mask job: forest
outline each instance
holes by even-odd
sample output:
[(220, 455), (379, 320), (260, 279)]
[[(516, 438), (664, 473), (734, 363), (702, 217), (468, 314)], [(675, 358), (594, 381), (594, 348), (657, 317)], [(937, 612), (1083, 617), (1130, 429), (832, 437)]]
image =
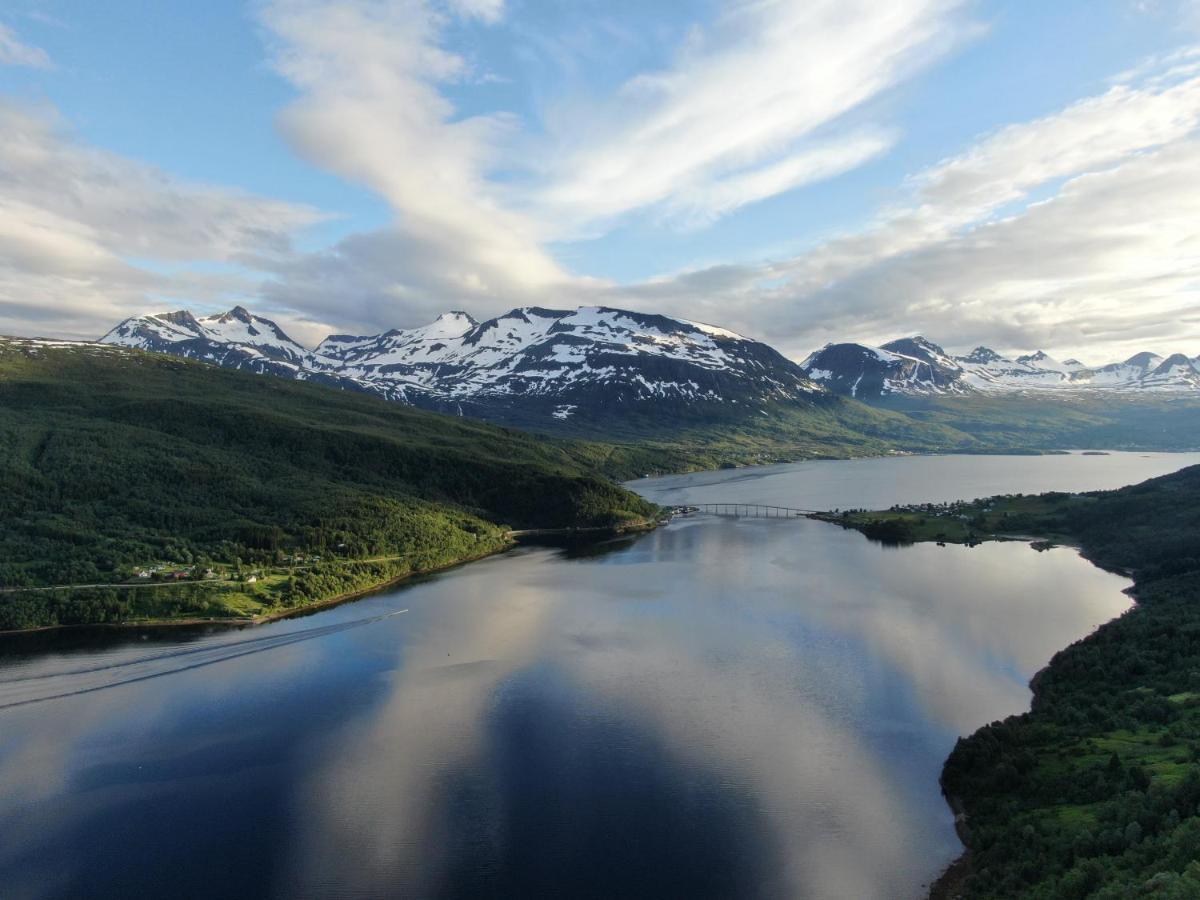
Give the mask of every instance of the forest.
[[(310, 603), (500, 549), (506, 529), (524, 527), (623, 526), (653, 519), (656, 508), (594, 471), (602, 461), (622, 475), (641, 461), (619, 462), (605, 446), (534, 438), (518, 432), (319, 386), (229, 371), (180, 359), (96, 346), (52, 346), (0, 341), (0, 592), (0, 629), (189, 616), (250, 616)], [(138, 584), (151, 571), (183, 578), (179, 585)], [(53, 585), (89, 585), (83, 589), (47, 591)]]

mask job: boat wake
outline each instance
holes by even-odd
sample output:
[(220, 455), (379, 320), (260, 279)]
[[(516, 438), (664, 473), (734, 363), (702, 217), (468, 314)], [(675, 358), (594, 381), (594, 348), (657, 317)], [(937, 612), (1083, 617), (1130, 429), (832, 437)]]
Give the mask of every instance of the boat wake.
[(403, 609), (376, 616), (298, 631), (232, 641), (222, 640), (200, 646), (189, 646), (107, 663), (9, 678), (0, 677), (0, 710), (71, 697), (196, 669), (328, 636), (395, 617), (409, 611)]

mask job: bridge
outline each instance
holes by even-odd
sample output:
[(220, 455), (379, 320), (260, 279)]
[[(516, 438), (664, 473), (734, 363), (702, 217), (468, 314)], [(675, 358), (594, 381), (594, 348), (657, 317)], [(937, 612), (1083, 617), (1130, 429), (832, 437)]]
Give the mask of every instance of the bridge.
[(688, 512), (692, 511), (721, 516), (738, 517), (771, 518), (781, 518), (802, 517), (817, 511), (789, 507), (757, 504), (735, 503), (708, 503), (706, 504), (691, 504), (679, 508), (679, 512)]

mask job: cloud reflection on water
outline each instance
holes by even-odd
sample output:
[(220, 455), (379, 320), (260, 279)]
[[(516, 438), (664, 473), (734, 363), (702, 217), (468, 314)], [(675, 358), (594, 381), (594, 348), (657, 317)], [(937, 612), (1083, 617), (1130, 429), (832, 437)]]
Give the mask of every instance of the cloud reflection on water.
[[(501, 884), (531, 886), (587, 876), (595, 889), (660, 887), (678, 861), (690, 859), (690, 894), (728, 895), (731, 885), (766, 896), (889, 897), (916, 894), (958, 846), (935, 779), (956, 735), (1027, 705), (1027, 679), (1058, 649), (1125, 608), (1124, 580), (1095, 569), (1068, 549), (1037, 554), (1023, 544), (885, 549), (853, 533), (815, 522), (697, 519), (674, 524), (611, 554), (573, 557), (548, 550), (526, 550), (466, 567), (389, 594), (253, 632), (146, 650), (135, 647), (3, 667), (0, 674), (45, 676), (50, 686), (102, 687), (94, 693), (0, 711), (0, 872), (32, 896), (66, 895), (83, 884), (137, 885), (138, 870), (117, 870), (129, 839), (151, 849), (170, 839), (152, 825), (168, 815), (197, 847), (220, 853), (234, 869), (240, 852), (262, 858), (257, 875), (221, 870), (208, 881), (279, 896), (463, 894)], [(155, 678), (108, 688), (90, 660), (154, 674)], [(171, 670), (195, 649), (212, 664), (196, 670)], [(252, 638), (270, 651), (240, 654), (229, 643)], [(412, 613), (360, 627), (353, 623), (403, 607)], [(35, 683), (2, 688), (23, 697)]]
[[(368, 889), (430, 892), (460, 860), (448, 848), (447, 831), (465, 827), (453, 785), (473, 780), (476, 853), (503, 860), (514, 831), (511, 774), (497, 768), (498, 709), (558, 722), (551, 698), (564, 691), (592, 717), (617, 719), (652, 735), (667, 764), (700, 780), (714, 775), (753, 800), (771, 847), (758, 858), (757, 882), (778, 895), (884, 897), (917, 891), (956, 850), (948, 813), (936, 791), (937, 770), (955, 735), (1027, 705), (1027, 679), (1055, 650), (1125, 608), (1124, 580), (1095, 569), (1068, 550), (1038, 555), (1023, 544), (889, 550), (827, 525), (808, 522), (735, 522), (710, 519), (679, 523), (609, 557), (568, 560), (541, 551), (502, 561), (505, 569), (470, 569), (434, 588), (437, 622), (416, 636), (389, 684), (387, 698), (360, 728), (344, 732), (296, 805), (308, 819), (295, 857), (305, 891), (347, 860)], [(561, 754), (632, 755), (629, 747), (579, 746), (578, 735), (562, 733), (555, 747)], [(615, 742), (616, 728), (589, 731), (590, 740)], [(909, 745), (913, 759), (897, 759), (884, 752)], [(588, 809), (562, 828), (587, 828)]]

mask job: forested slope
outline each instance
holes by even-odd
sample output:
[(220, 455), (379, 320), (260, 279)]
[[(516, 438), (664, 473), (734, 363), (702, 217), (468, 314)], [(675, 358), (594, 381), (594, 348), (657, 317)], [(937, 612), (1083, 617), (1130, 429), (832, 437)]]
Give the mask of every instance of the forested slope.
[[(0, 588), (109, 583), (136, 579), (139, 571), (187, 568), (187, 582), (212, 570), (209, 582), (172, 590), (0, 593), (0, 628), (161, 615), (258, 613), (277, 605), (297, 605), (390, 577), (477, 555), (502, 545), (504, 527), (615, 526), (653, 516), (653, 506), (592, 472), (612, 451), (596, 445), (556, 442), (318, 386), (250, 375), (174, 358), (111, 348), (0, 341)], [(355, 577), (343, 577), (350, 560), (366, 560)], [(262, 577), (246, 582), (247, 570)]]
[(1036, 680), (1032, 712), (990, 725), (958, 743), (945, 768), (942, 785), (964, 809), (973, 871), (964, 893), (974, 897), (1133, 897), (1194, 898), (1200, 894), (1200, 516), (1200, 466), (1120, 490), (1083, 495), (1065, 506), (1053, 497), (1042, 532), (1071, 535), (1087, 557), (1102, 566), (1132, 573), (1139, 606), (1058, 654)]

